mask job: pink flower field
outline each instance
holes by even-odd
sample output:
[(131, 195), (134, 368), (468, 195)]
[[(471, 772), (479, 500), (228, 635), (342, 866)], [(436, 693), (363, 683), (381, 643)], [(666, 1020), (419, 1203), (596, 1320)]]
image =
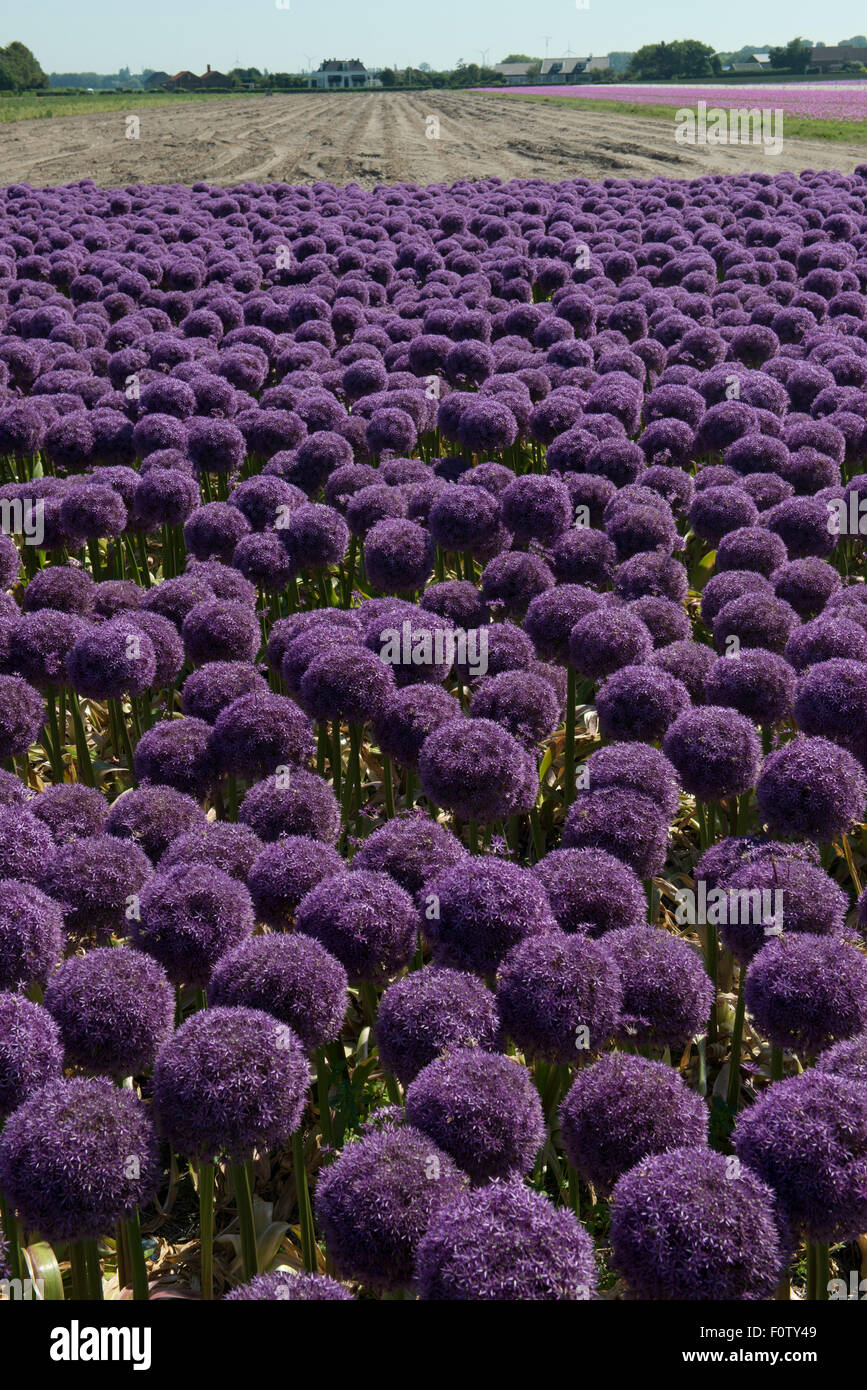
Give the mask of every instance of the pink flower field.
[[(630, 83), (605, 85), (567, 86), (545, 85), (516, 88), (523, 95), (557, 95), (583, 99), (621, 101), (637, 104), (691, 106), (703, 99), (708, 104), (728, 109), (746, 106), (771, 107), (782, 110), (786, 116), (833, 120), (867, 120), (867, 81), (853, 81), (848, 83), (784, 84), (775, 85), (753, 84), (736, 87), (699, 85), (688, 87), (678, 84), (649, 84), (641, 87)], [(502, 91), (500, 87), (479, 90)]]

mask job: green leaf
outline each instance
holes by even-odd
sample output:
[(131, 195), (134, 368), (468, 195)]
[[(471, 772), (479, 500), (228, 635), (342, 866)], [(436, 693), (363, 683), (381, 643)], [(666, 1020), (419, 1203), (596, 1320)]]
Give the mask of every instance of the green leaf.
[(27, 1268), (29, 1277), (33, 1283), (36, 1297), (43, 1301), (64, 1301), (64, 1293), (62, 1276), (55, 1252), (51, 1246), (43, 1241), (23, 1248), (22, 1252)]

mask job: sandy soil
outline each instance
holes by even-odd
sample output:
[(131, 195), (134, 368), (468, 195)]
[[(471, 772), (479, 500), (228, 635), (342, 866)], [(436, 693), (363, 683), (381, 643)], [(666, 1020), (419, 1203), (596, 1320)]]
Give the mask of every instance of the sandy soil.
[[(789, 140), (776, 158), (752, 146), (692, 147), (675, 145), (673, 123), (613, 113), (540, 105), (505, 96), (434, 91), (405, 93), (289, 94), (140, 109), (140, 139), (125, 139), (125, 112), (97, 113), (0, 125), (0, 184), (26, 180), (36, 185), (65, 183), (88, 177), (105, 186), (145, 183), (192, 183), (200, 179), (227, 186), (240, 180), (377, 184), (412, 180), (422, 184), (492, 176), (548, 179), (670, 176), (688, 178), (707, 171), (727, 173), (832, 167), (848, 174), (866, 157), (864, 145)], [(439, 119), (439, 138), (428, 138), (431, 116)]]

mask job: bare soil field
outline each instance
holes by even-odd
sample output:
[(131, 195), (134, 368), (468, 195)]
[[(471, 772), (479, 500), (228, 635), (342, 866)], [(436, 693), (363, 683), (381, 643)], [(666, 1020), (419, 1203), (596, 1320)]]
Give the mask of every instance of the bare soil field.
[[(91, 178), (101, 186), (205, 181), (226, 186), (243, 180), (374, 184), (410, 181), (425, 184), (493, 176), (549, 179), (664, 176), (690, 178), (704, 172), (734, 173), (832, 167), (848, 174), (866, 157), (864, 145), (788, 140), (778, 157), (752, 146), (694, 147), (675, 145), (673, 122), (620, 114), (535, 104), (512, 97), (438, 91), (425, 92), (301, 93), (141, 109), (139, 139), (126, 139), (126, 117), (119, 111), (16, 122), (0, 126), (0, 184), (26, 181), (39, 186)], [(428, 138), (431, 116), (439, 118), (439, 138)], [(137, 113), (132, 97), (128, 114)]]

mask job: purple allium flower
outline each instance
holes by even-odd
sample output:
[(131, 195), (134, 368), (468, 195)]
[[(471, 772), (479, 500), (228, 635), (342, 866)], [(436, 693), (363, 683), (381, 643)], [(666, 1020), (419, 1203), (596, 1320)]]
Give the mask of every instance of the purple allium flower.
[(420, 597), (419, 606), (425, 611), (435, 613), (450, 620), (456, 625), (465, 629), (483, 626), (488, 622), (489, 614), (485, 603), (477, 588), (468, 581), (455, 581), (438, 583), (428, 587)]
[(546, 660), (567, 662), (568, 657), (569, 636), (576, 623), (589, 614), (599, 609), (603, 602), (602, 598), (592, 590), (580, 584), (561, 584), (531, 600), (524, 622), (524, 630), (531, 638), (540, 656)]
[(145, 732), (135, 749), (133, 759), (135, 776), (140, 782), (165, 784), (199, 799), (205, 795), (213, 782), (216, 772), (210, 745), (211, 727), (201, 719), (186, 717), (181, 719), (161, 720)]
[[(187, 831), (206, 825), (206, 815), (194, 799), (170, 786), (149, 785), (125, 792), (113, 804), (104, 825), (106, 833), (138, 844), (152, 861), (158, 860), (172, 840)], [(97, 834), (100, 827), (89, 833)]]
[(759, 810), (776, 834), (801, 835), (820, 842), (827, 842), (849, 832), (854, 824), (862, 822), (867, 798), (867, 785), (862, 767), (851, 754), (824, 738), (801, 735), (769, 755), (765, 760), (756, 788)]
[(625, 1281), (633, 1297), (655, 1300), (728, 1300), (751, 1301), (772, 1299), (783, 1270), (784, 1255), (775, 1217), (773, 1192), (750, 1168), (742, 1167), (737, 1181), (730, 1178), (730, 1165), (725, 1156), (703, 1146), (677, 1148), (642, 1159), (616, 1183), (611, 1202), (612, 1262)]
[(321, 504), (307, 503), (293, 508), (279, 534), (282, 541), (299, 572), (308, 569), (318, 570), (343, 561), (349, 542), (349, 530), (344, 520), (336, 510)]
[(826, 1243), (855, 1239), (867, 1223), (867, 1088), (850, 1078), (810, 1069), (802, 1074), (770, 1086), (755, 1104), (740, 1113), (733, 1138), (736, 1155), (774, 1189), (781, 1212), (794, 1229), (803, 1231), (810, 1240)]
[(470, 551), (477, 555), (483, 555), (498, 536), (501, 523), (501, 506), (497, 497), (482, 487), (457, 487), (451, 486), (438, 494), (430, 509), (428, 521), (431, 537), (436, 545), (447, 551)]
[(626, 609), (605, 608), (589, 613), (578, 621), (569, 634), (569, 660), (579, 675), (598, 681), (625, 666), (640, 665), (648, 659), (653, 649), (652, 638), (646, 626), (637, 615)]
[(500, 499), (504, 524), (513, 535), (516, 543), (521, 546), (535, 540), (544, 545), (551, 545), (573, 523), (573, 508), (568, 488), (556, 478), (544, 475), (528, 473), (508, 485)]
[(142, 888), (139, 899), (138, 914), (133, 916), (131, 926), (134, 945), (160, 962), (173, 984), (205, 988), (216, 963), (225, 952), (253, 933), (255, 917), (249, 892), (243, 884), (211, 865), (195, 862), (181, 864), (155, 873)]
[(435, 728), (425, 741), (417, 759), (422, 790), (436, 805), (445, 807), (462, 818), (485, 823), (531, 809), (536, 797), (537, 779), (535, 760), (512, 735), (490, 719), (454, 719)]
[(663, 931), (641, 925), (633, 925), (605, 935), (604, 944), (620, 970), (623, 1000), (618, 1032), (621, 1039), (642, 1046), (681, 1048), (693, 1037), (705, 1030), (713, 999), (713, 985), (697, 952), (684, 941)]
[[(514, 414), (504, 403), (488, 395), (470, 395), (465, 398), (457, 425), (456, 436), (461, 445), (470, 453), (484, 456), (492, 452), (510, 447), (516, 440), (518, 433), (518, 424)], [(441, 418), (440, 428), (448, 433)], [(441, 416), (443, 411), (444, 401), (440, 408)]]
[(791, 717), (795, 686), (795, 673), (787, 660), (775, 653), (762, 649), (752, 650), (744, 648), (731, 656), (720, 657), (711, 668), (704, 682), (704, 695), (709, 705), (731, 707), (757, 725), (770, 727)]
[(508, 951), (524, 938), (558, 930), (543, 884), (530, 870), (503, 859), (471, 856), (461, 861), (427, 883), (422, 913), (422, 930), (432, 945), (435, 964), (476, 972), (484, 976), (492, 976)]
[(658, 750), (652, 747), (634, 743), (613, 743), (594, 751), (587, 763), (588, 788), (592, 791), (603, 787), (620, 786), (651, 796), (657, 803), (668, 822), (674, 819), (679, 804), (679, 785), (676, 770), (669, 760)]
[(650, 797), (620, 786), (610, 786), (579, 793), (571, 806), (564, 825), (562, 843), (564, 848), (593, 849), (605, 851), (627, 864), (643, 879), (650, 878), (661, 871), (665, 860), (668, 837), (668, 824), (662, 815), (659, 805)]
[[(193, 477), (174, 469), (151, 469), (140, 478), (130, 509), (130, 527), (145, 532), (156, 531), (161, 525), (172, 526), (182, 525), (200, 504), (200, 493), (198, 481)], [(68, 495), (61, 504), (61, 521), (70, 524), (64, 510), (67, 504)]]
[(496, 998), (503, 1029), (526, 1055), (540, 1057), (560, 1065), (569, 1065), (587, 1054), (601, 1051), (614, 1033), (621, 1008), (621, 988), (618, 968), (602, 945), (581, 933), (555, 931), (525, 938), (510, 950), (498, 971)]
[(146, 854), (133, 841), (122, 841), (106, 833), (76, 840), (57, 848), (55, 853), (43, 848), (38, 876), (40, 888), (62, 907), (66, 929), (80, 935), (103, 937), (111, 934), (126, 935), (129, 930), (128, 907), (153, 870)]
[(158, 1054), (153, 1075), (154, 1111), (157, 1126), (175, 1150), (184, 1157), (210, 1159), (224, 1152), (234, 1163), (248, 1159), (254, 1148), (268, 1149), (285, 1143), (301, 1124), (311, 1072), (300, 1040), (286, 1024), (258, 1009), (222, 1006), (197, 1011), (177, 1029)]
[(813, 666), (835, 659), (842, 659), (862, 663), (867, 662), (867, 627), (844, 616), (846, 610), (837, 610), (829, 614), (823, 614), (805, 623), (792, 631), (785, 648), (785, 659), (800, 673)]
[(346, 720), (351, 723), (362, 724), (381, 715), (388, 704), (394, 687), (390, 668), (379, 657), (360, 646), (335, 642), (310, 662), (301, 681), (300, 698), (307, 712), (316, 720)]
[(57, 1024), (47, 1009), (17, 993), (0, 991), (0, 1122), (4, 1121), (34, 1092), (61, 1075), (63, 1064), (63, 1045)]
[(615, 574), (614, 588), (617, 595), (625, 600), (637, 599), (647, 595), (665, 597), (679, 604), (686, 598), (688, 590), (688, 578), (684, 566), (669, 555), (658, 553), (637, 554), (620, 565)]
[(222, 711), (241, 697), (257, 692), (264, 695), (268, 692), (267, 682), (258, 670), (245, 661), (217, 661), (204, 664), (186, 678), (181, 691), (181, 703), (184, 714), (213, 725)]
[(694, 533), (715, 547), (726, 534), (737, 528), (753, 526), (758, 521), (758, 509), (750, 496), (741, 487), (723, 486), (706, 488), (696, 494), (689, 511), (689, 520)]
[(482, 574), (482, 595), (487, 604), (501, 606), (501, 611), (512, 617), (522, 617), (534, 597), (553, 588), (556, 581), (551, 569), (538, 555), (515, 551), (505, 551), (491, 560), (485, 567)]
[(702, 590), (701, 603), (701, 616), (706, 627), (711, 628), (718, 614), (727, 604), (748, 594), (768, 596), (772, 593), (772, 586), (764, 576), (752, 571), (725, 570), (712, 576)]
[(253, 937), (232, 949), (219, 960), (208, 987), (208, 1005), (235, 1005), (267, 1012), (292, 1029), (308, 1052), (334, 1041), (339, 1035), (348, 1004), (346, 972), (340, 962), (315, 940), (300, 933), (290, 935), (270, 935)]
[(417, 1247), (436, 1214), (463, 1191), (468, 1182), (447, 1153), (412, 1126), (388, 1124), (347, 1145), (334, 1163), (320, 1170), (315, 1193), (315, 1212), (334, 1265), (347, 1278), (354, 1279), (373, 1289), (396, 1290), (412, 1284)]
[(796, 722), (803, 733), (827, 737), (849, 748), (863, 763), (867, 745), (863, 732), (867, 724), (867, 666), (864, 662), (845, 659), (833, 659), (818, 663), (798, 678), (795, 690), (794, 711)]
[(60, 905), (30, 883), (10, 878), (0, 879), (0, 990), (25, 991), (35, 984), (44, 985), (62, 955), (64, 940), (64, 920)]
[(609, 1195), (616, 1181), (642, 1159), (676, 1148), (700, 1148), (707, 1143), (708, 1115), (705, 1103), (668, 1064), (614, 1051), (578, 1073), (559, 1111), (564, 1149), (572, 1167), (603, 1196)]
[(36, 572), (27, 584), (22, 604), (24, 612), (34, 612), (42, 608), (51, 608), (88, 618), (93, 609), (95, 584), (88, 571), (67, 566), (50, 566)]
[(857, 949), (835, 938), (804, 933), (769, 941), (750, 962), (745, 983), (746, 1006), (760, 1034), (774, 1046), (791, 1049), (808, 1057), (838, 1041), (851, 1037), (867, 1028), (867, 961)]
[(152, 1064), (158, 1051), (174, 1030), (175, 994), (162, 968), (154, 960), (133, 950), (104, 947), (67, 959), (49, 981), (45, 993), (45, 1006), (59, 1025), (67, 1061), (92, 1073), (105, 1073), (117, 1079), (138, 1075)]
[(4, 761), (16, 754), (23, 754), (39, 736), (44, 721), (45, 713), (42, 698), (36, 689), (18, 676), (0, 675), (0, 760)]
[(861, 1084), (867, 1084), (867, 1032), (838, 1043), (820, 1054), (815, 1061), (815, 1071), (843, 1077)]
[(476, 1186), (496, 1178), (528, 1173), (546, 1133), (541, 1102), (528, 1070), (513, 1059), (475, 1047), (453, 1047), (423, 1068), (409, 1085), (406, 1095), (407, 1121), (446, 1151)]
[(731, 645), (730, 639), (735, 638), (741, 647), (766, 649), (771, 652), (782, 653), (792, 634), (799, 625), (798, 616), (785, 601), (770, 593), (748, 592), (739, 597), (729, 600), (718, 611), (712, 625), (714, 644), (718, 652), (726, 655)]
[(274, 531), (267, 531), (242, 537), (232, 554), (232, 564), (235, 569), (264, 592), (270, 594), (283, 592), (296, 572), (294, 563)]
[(253, 661), (261, 642), (261, 633), (256, 615), (242, 603), (216, 599), (211, 599), (195, 605), (183, 619), (182, 636), (187, 657), (195, 666), (212, 661)]
[(133, 628), (143, 633), (150, 642), (154, 651), (156, 664), (151, 688), (158, 690), (172, 685), (179, 674), (184, 661), (184, 648), (176, 629), (170, 620), (156, 613), (138, 609), (126, 615)]
[[(76, 641), (89, 625), (79, 616), (48, 608), (43, 608), (24, 615), (10, 629), (8, 659), (10, 667), (21, 677), (39, 690), (47, 690), (67, 684), (66, 658)], [(7, 676), (2, 678), (3, 683), (13, 678)]]
[(365, 570), (372, 586), (384, 593), (412, 593), (422, 588), (434, 568), (434, 546), (430, 534), (422, 527), (406, 519), (392, 518), (377, 522), (369, 531), (364, 542), (364, 558)]
[(415, 766), (421, 748), (430, 733), (441, 725), (462, 718), (461, 706), (455, 697), (439, 687), (426, 684), (415, 684), (394, 692), (391, 697), (373, 717), (373, 734), (382, 752), (394, 758), (403, 766)]
[(380, 999), (375, 1031), (381, 1062), (406, 1087), (423, 1068), (449, 1049), (475, 1047), (492, 1052), (500, 1051), (501, 1031), (494, 996), (477, 977), (466, 972), (432, 966), (410, 973), (388, 986)]
[(630, 925), (646, 915), (646, 901), (641, 882), (634, 870), (613, 855), (597, 849), (566, 848), (550, 851), (537, 862), (533, 871), (542, 882), (558, 925), (565, 932), (589, 933), (594, 935)]
[(841, 589), (841, 580), (837, 571), (825, 561), (814, 555), (801, 559), (789, 561), (772, 574), (771, 581), (776, 595), (790, 604), (802, 620), (812, 618), (821, 612), (829, 598)]
[(97, 1238), (150, 1202), (157, 1189), (160, 1171), (158, 1143), (148, 1111), (134, 1091), (119, 1088), (105, 1078), (84, 1079), (54, 1080), (30, 1096), (7, 1122), (0, 1140), (0, 1185), (10, 1205), (15, 1207), (23, 1224), (53, 1243)]
[(188, 552), (198, 560), (204, 561), (215, 558), (225, 563), (230, 563), (237, 544), (250, 533), (251, 527), (245, 515), (235, 506), (227, 502), (215, 501), (200, 507), (189, 516), (184, 525), (184, 538)]
[(586, 470), (589, 474), (603, 477), (611, 481), (619, 488), (635, 482), (646, 466), (644, 453), (637, 444), (627, 438), (607, 438), (602, 440), (591, 450), (586, 463)]
[(40, 879), (55, 852), (55, 844), (50, 829), (24, 805), (0, 805), (0, 880), (9, 878), (35, 882)]
[(817, 497), (795, 497), (784, 500), (762, 514), (762, 524), (783, 543), (789, 558), (794, 559), (812, 556), (826, 557), (834, 551), (838, 538), (829, 525), (829, 510), (827, 504)]
[(687, 711), (679, 716), (669, 728), (664, 739), (663, 751), (677, 769), (684, 789), (701, 801), (715, 801), (744, 793), (755, 785), (761, 761), (761, 743), (753, 725), (745, 716), (730, 708), (713, 705)]
[(415, 814), (392, 819), (369, 835), (356, 852), (352, 862), (353, 868), (387, 873), (409, 893), (416, 896), (434, 877), (462, 861), (467, 853), (461, 841), (448, 829), (426, 816)]
[(191, 571), (176, 577), (165, 579), (147, 591), (138, 611), (154, 612), (170, 621), (179, 629), (188, 613), (198, 604), (214, 601), (215, 591), (209, 580), (209, 571)]
[(418, 943), (419, 913), (410, 895), (385, 873), (359, 869), (349, 875), (342, 873), (322, 880), (305, 895), (296, 911), (296, 930), (314, 937), (344, 964), (352, 981), (361, 980), (379, 982), (394, 974), (409, 961)]
[(156, 672), (156, 655), (153, 645), (142, 629), (134, 624), (131, 618), (123, 614), (83, 631), (67, 654), (66, 663), (69, 682), (78, 694), (93, 700), (118, 699), (124, 694), (137, 694), (152, 686)]
[(206, 820), (204, 824), (180, 835), (170, 843), (160, 859), (160, 866), (163, 871), (181, 864), (207, 863), (241, 881), (246, 881), (255, 860), (264, 847), (258, 836), (245, 825), (229, 822)]
[(67, 489), (62, 496), (59, 515), (61, 524), (70, 535), (86, 538), (119, 536), (127, 526), (127, 509), (120, 495), (112, 487), (88, 482), (82, 482)]
[(15, 805), (22, 806), (28, 805), (32, 797), (32, 790), (24, 785), (17, 775), (4, 769), (0, 769), (0, 805), (11, 806)]
[(270, 1273), (257, 1275), (248, 1283), (242, 1284), (225, 1295), (223, 1301), (353, 1301), (353, 1297), (349, 1290), (328, 1275), (322, 1274), (301, 1274), (294, 1271), (279, 1270)]
[(524, 670), (507, 671), (480, 682), (473, 695), (470, 710), (471, 717), (486, 719), (501, 725), (520, 742), (530, 747), (543, 742), (553, 733), (559, 722), (562, 703), (552, 684), (541, 676)]
[(721, 539), (716, 549), (716, 569), (718, 573), (731, 570), (754, 571), (767, 578), (784, 564), (788, 558), (787, 546), (780, 536), (760, 525), (739, 528), (730, 532)]
[(629, 610), (643, 622), (650, 633), (655, 650), (677, 642), (688, 641), (691, 637), (692, 630), (689, 616), (683, 606), (661, 596), (646, 595), (629, 603)]
[(222, 709), (215, 723), (211, 741), (212, 752), (215, 764), (220, 773), (241, 777), (251, 781), (266, 775), (278, 766), (308, 763), (315, 747), (309, 722), (293, 701), (269, 691), (256, 690), (238, 698)]
[(254, 785), (246, 794), (239, 809), (239, 820), (250, 826), (263, 842), (270, 843), (286, 836), (302, 836), (334, 845), (340, 832), (340, 809), (331, 786), (316, 774), (297, 768), (289, 775), (274, 775)]
[(106, 800), (99, 791), (82, 783), (62, 783), (47, 787), (28, 803), (28, 807), (51, 831), (56, 844), (66, 844), (76, 839), (99, 834), (103, 831), (109, 810)]
[(258, 919), (277, 930), (287, 930), (291, 927), (298, 905), (308, 892), (324, 879), (334, 877), (345, 870), (344, 862), (332, 846), (304, 836), (288, 835), (262, 847), (249, 870), (247, 883)]
[(240, 468), (245, 452), (245, 439), (239, 428), (230, 421), (213, 418), (198, 418), (192, 420), (186, 431), (186, 446), (190, 457), (200, 473), (232, 474)]
[(419, 1246), (417, 1258), (417, 1284), (422, 1301), (581, 1301), (594, 1298), (598, 1281), (592, 1240), (570, 1210), (553, 1206), (546, 1196), (513, 1179), (505, 1181), (496, 1180), (450, 1202), (436, 1214)]
[(600, 588), (607, 588), (612, 582), (617, 561), (615, 546), (604, 533), (585, 527), (565, 531), (558, 537), (552, 549), (551, 562), (555, 576), (561, 584), (576, 585), (591, 585)]
[(684, 686), (693, 703), (702, 703), (705, 679), (714, 663), (715, 655), (713, 649), (701, 643), (689, 640), (673, 642), (653, 651), (649, 664), (676, 679)]

